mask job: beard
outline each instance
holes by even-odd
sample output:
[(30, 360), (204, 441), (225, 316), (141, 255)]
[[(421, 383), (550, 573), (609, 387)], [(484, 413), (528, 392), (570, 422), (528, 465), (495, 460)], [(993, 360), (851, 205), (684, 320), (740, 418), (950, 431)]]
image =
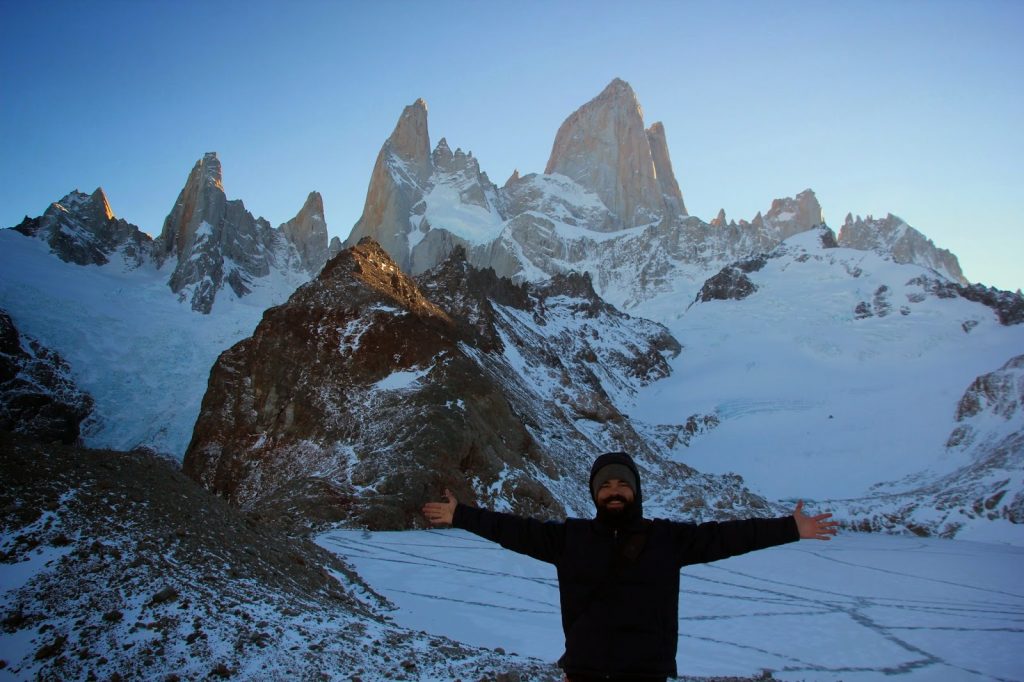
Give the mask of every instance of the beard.
[[(619, 495), (614, 495), (597, 504), (597, 516), (598, 520), (611, 523), (620, 522), (629, 517), (634, 505), (634, 503)], [(622, 502), (622, 507), (609, 508), (609, 504), (614, 501)]]

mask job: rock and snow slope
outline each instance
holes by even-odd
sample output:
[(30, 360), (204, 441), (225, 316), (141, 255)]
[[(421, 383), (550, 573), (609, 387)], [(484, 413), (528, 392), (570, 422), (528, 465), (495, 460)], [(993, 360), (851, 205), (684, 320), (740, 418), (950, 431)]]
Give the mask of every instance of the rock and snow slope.
[(55, 444), (44, 446), (0, 432), (0, 680), (71, 680), (104, 679), (203, 680), (228, 678), (254, 680), (441, 680), (494, 678), (561, 680), (553, 664), (461, 644), (446, 637), (405, 628), (391, 623), (392, 605), (366, 585), (345, 562), (260, 517), (242, 513), (194, 484), (166, 462), (147, 454), (89, 450)]
[[(956, 285), (919, 266), (892, 262), (872, 252), (834, 247), (834, 236), (825, 228), (793, 236), (768, 255), (727, 268), (692, 303), (658, 298), (638, 308), (638, 312), (662, 321), (688, 350), (673, 362), (672, 376), (642, 389), (627, 412), (636, 424), (676, 423), (692, 414), (713, 416), (717, 426), (687, 444), (672, 447), (668, 456), (708, 473), (740, 472), (752, 489), (774, 500), (803, 496), (820, 499), (857, 498), (872, 494), (874, 484), (914, 476), (932, 482), (942, 476), (952, 476), (971, 461), (997, 457), (991, 475), (1012, 481), (1005, 487), (992, 489), (984, 498), (1006, 489), (995, 515), (1005, 518), (1022, 488), (1016, 483), (1023, 451), (1008, 438), (1024, 434), (1024, 418), (1016, 411), (997, 421), (978, 421), (977, 448), (969, 454), (946, 447), (952, 431), (958, 427), (958, 404), (976, 378), (1000, 368), (1024, 348), (1024, 325), (1018, 324), (1024, 303), (1018, 296)], [(957, 531), (941, 523), (920, 525), (929, 532)], [(913, 522), (908, 519), (879, 525), (906, 530)], [(934, 497), (918, 497), (917, 505), (928, 509)], [(970, 510), (976, 497), (962, 502)], [(851, 513), (851, 522), (864, 516)]]
[(190, 438), (210, 367), (219, 352), (250, 333), (265, 309), (284, 300), (323, 265), (327, 252), (327, 237), (319, 195), (312, 194), (296, 218), (275, 231), (261, 219), (253, 219), (239, 200), (226, 200), (217, 155), (207, 154), (197, 165), (166, 222), (164, 233), (155, 242), (128, 222), (115, 217), (102, 189), (89, 196), (75, 191), (53, 204), (38, 219), (27, 218), (14, 230), (0, 230), (0, 308), (6, 309), (19, 329), (60, 355), (68, 364), (76, 384), (95, 399), (94, 409), (81, 432), (86, 445), (127, 450), (140, 445), (181, 457)]
[(625, 448), (635, 453), (652, 483), (651, 505), (669, 508), (717, 506), (724, 515), (767, 506), (731, 478), (702, 477), (684, 466), (664, 462), (623, 416), (618, 406), (647, 384), (667, 375), (667, 359), (679, 353), (679, 346), (660, 325), (624, 315), (596, 297), (587, 276), (557, 277), (544, 285), (519, 285), (468, 265), (462, 251), (414, 281), (402, 272), (377, 243), (367, 240), (333, 258), (317, 279), (301, 288), (287, 303), (268, 311), (253, 336), (222, 354), (215, 367), (184, 465), (190, 476), (247, 508), (292, 507), (316, 520), (324, 508), (343, 510), (343, 519), (374, 528), (405, 528), (418, 523), (420, 506), (448, 486), (464, 501), (545, 517), (588, 514), (591, 504), (581, 480), (585, 480), (594, 452)]

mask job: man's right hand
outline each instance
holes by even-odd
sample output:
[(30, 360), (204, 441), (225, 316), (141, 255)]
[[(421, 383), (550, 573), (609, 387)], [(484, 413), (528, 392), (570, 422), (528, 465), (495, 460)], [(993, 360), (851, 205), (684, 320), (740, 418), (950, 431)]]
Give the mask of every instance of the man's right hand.
[(457, 500), (450, 490), (445, 489), (444, 494), (447, 502), (428, 502), (422, 507), (422, 512), (427, 521), (432, 525), (451, 525), (455, 509), (458, 503)]

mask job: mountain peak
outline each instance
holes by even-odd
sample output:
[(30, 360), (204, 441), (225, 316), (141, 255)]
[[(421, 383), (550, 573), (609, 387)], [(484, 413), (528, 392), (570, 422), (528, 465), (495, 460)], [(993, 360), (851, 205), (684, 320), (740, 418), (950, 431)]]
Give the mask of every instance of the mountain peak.
[[(620, 221), (624, 228), (654, 222), (676, 207), (667, 205), (664, 196), (678, 194), (678, 187), (671, 189), (674, 182), (666, 148), (662, 146), (663, 138), (654, 131), (659, 158), (656, 163), (637, 97), (628, 83), (616, 78), (596, 97), (578, 109), (565, 120), (558, 131), (545, 172), (565, 175), (586, 189), (593, 191)], [(657, 166), (661, 166), (666, 185), (659, 184)]]
[(279, 228), (282, 233), (295, 247), (299, 254), (302, 267), (312, 275), (317, 274), (329, 257), (328, 237), (322, 198), (319, 192), (311, 191), (298, 214)]
[(871, 251), (890, 258), (898, 263), (912, 263), (933, 269), (955, 282), (966, 285), (968, 281), (963, 274), (956, 256), (948, 250), (937, 247), (931, 240), (897, 216), (888, 213), (885, 219), (876, 219), (869, 215), (864, 219), (848, 215), (838, 237), (839, 246)]
[(430, 165), (430, 156), (427, 107), (423, 99), (417, 99), (414, 103), (405, 107), (387, 143), (390, 152), (404, 161), (414, 164), (419, 178), (424, 179), (429, 175)]
[(98, 187), (90, 197), (90, 200), (99, 214), (101, 214), (108, 220), (112, 220), (116, 217), (111, 207), (108, 199), (102, 187)]
[(622, 100), (634, 104), (639, 108), (638, 98), (629, 83), (616, 76), (594, 100)]
[(223, 184), (222, 167), (217, 152), (205, 152), (202, 159), (197, 162), (195, 168), (198, 172), (198, 176), (207, 182), (212, 184), (218, 189), (223, 192)]

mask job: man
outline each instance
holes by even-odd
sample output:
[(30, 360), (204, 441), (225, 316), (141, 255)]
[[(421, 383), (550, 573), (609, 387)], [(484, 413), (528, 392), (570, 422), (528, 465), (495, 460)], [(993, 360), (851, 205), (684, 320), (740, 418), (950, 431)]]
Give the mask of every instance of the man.
[(563, 522), (546, 522), (460, 505), (447, 489), (445, 503), (426, 503), (422, 513), (431, 525), (454, 525), (501, 544), (506, 548), (556, 565), (566, 651), (559, 661), (568, 682), (650, 682), (676, 676), (679, 576), (682, 565), (708, 562), (805, 538), (828, 540), (839, 524), (828, 520), (831, 514), (805, 516), (800, 501), (790, 517), (695, 524), (643, 518), (639, 471), (628, 453), (601, 454), (592, 467), (589, 486), (597, 511), (595, 519), (568, 519)]

